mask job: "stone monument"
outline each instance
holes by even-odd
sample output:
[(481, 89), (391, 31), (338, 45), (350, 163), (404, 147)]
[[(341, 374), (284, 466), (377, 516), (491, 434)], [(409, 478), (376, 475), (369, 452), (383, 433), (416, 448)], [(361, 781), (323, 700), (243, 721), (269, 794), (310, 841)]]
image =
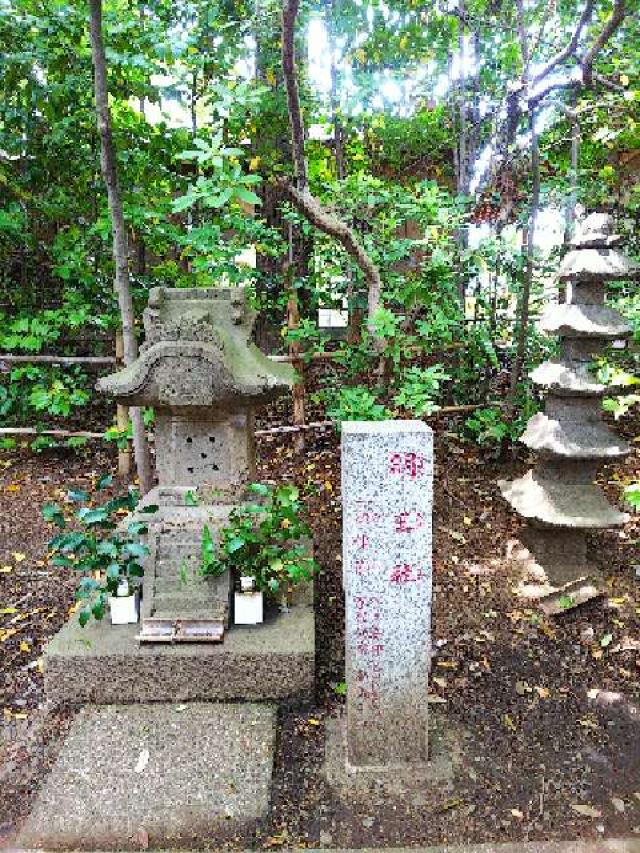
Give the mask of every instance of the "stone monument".
[(228, 621), (230, 586), (228, 573), (215, 579), (202, 577), (200, 570), (203, 529), (207, 524), (213, 537), (243, 496), (246, 485), (255, 480), (254, 407), (289, 389), (294, 377), (291, 367), (273, 363), (249, 341), (254, 319), (243, 289), (176, 289), (156, 288), (150, 291), (148, 306), (144, 313), (145, 340), (138, 359), (126, 368), (98, 381), (97, 388), (126, 406), (152, 406), (155, 411), (155, 439), (158, 486), (147, 495), (142, 504), (159, 506), (149, 525), (150, 552), (144, 576), (141, 641), (176, 641), (221, 640)]
[(615, 247), (621, 239), (612, 233), (611, 217), (598, 212), (588, 216), (577, 230), (572, 249), (565, 257), (559, 270), (559, 279), (566, 283), (566, 301), (547, 310), (540, 321), (542, 331), (559, 336), (559, 358), (542, 363), (531, 375), (535, 384), (547, 391), (545, 410), (530, 419), (521, 441), (538, 455), (538, 464), (522, 477), (512, 482), (499, 482), (503, 497), (529, 523), (521, 538), (528, 551), (530, 567), (544, 570), (549, 585), (562, 589), (584, 577), (598, 578), (587, 557), (586, 538), (587, 531), (624, 525), (628, 516), (609, 504), (603, 493), (594, 483), (598, 469), (603, 462), (617, 459), (629, 453), (629, 446), (602, 422), (601, 398), (612, 390), (598, 381), (591, 369), (594, 359), (614, 340), (628, 338), (632, 329), (618, 312), (605, 305), (606, 282), (636, 277), (638, 270)]
[(428, 763), (428, 682), (431, 648), (432, 559), (432, 430), (420, 421), (344, 422), (342, 429), (343, 565), (346, 602), (346, 677), (347, 681), (346, 734), (347, 763), (355, 768), (385, 768), (421, 766)]

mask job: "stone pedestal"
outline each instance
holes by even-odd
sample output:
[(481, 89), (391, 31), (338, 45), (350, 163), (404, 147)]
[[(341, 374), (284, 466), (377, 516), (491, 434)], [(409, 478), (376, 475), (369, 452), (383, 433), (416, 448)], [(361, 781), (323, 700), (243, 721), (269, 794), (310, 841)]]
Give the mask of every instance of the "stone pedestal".
[(294, 376), (290, 367), (272, 363), (249, 341), (254, 319), (242, 289), (169, 289), (152, 289), (144, 316), (145, 342), (138, 359), (122, 371), (98, 381), (98, 390), (111, 395), (126, 406), (154, 406), (158, 487), (146, 496), (143, 505), (159, 506), (149, 524), (150, 556), (145, 567), (141, 641), (220, 640), (229, 621), (230, 577), (204, 578), (200, 572), (202, 532), (206, 524), (214, 538), (234, 506), (243, 500), (246, 485), (255, 480), (254, 405), (270, 400), (290, 387)]
[(428, 763), (428, 710), (427, 699), (430, 651), (432, 584), (432, 481), (433, 459), (432, 432), (423, 422), (413, 421), (343, 423), (342, 444), (343, 556), (346, 603), (347, 759), (352, 766), (394, 768)]
[(607, 281), (636, 278), (639, 270), (614, 248), (621, 238), (611, 233), (611, 218), (605, 214), (591, 214), (582, 224), (573, 243), (574, 247), (563, 260), (559, 274), (560, 280), (566, 283), (566, 303), (548, 309), (540, 323), (543, 331), (561, 336), (559, 359), (544, 362), (532, 374), (533, 383), (547, 390), (546, 411), (531, 418), (520, 441), (538, 453), (539, 463), (519, 480), (499, 483), (503, 495), (520, 516), (527, 520), (529, 527), (522, 538), (530, 554), (529, 560), (553, 588), (562, 588), (584, 576), (598, 575), (587, 559), (586, 534), (590, 530), (621, 526), (628, 516), (612, 506), (594, 482), (599, 467), (605, 461), (621, 458), (629, 452), (629, 446), (602, 422), (601, 399), (612, 388), (599, 383), (591, 368), (595, 358), (614, 340), (628, 337), (632, 330), (622, 316), (604, 304)]

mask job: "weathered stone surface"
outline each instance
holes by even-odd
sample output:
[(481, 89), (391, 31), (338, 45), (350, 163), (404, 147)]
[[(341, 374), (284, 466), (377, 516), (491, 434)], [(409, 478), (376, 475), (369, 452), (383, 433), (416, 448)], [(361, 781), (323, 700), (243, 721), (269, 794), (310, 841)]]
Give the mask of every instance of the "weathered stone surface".
[(48, 699), (55, 702), (107, 704), (199, 700), (247, 700), (310, 699), (314, 696), (315, 652), (313, 608), (308, 601), (292, 607), (288, 613), (268, 612), (264, 624), (253, 627), (231, 626), (222, 644), (138, 644), (135, 639), (139, 625), (112, 626), (105, 622), (91, 622), (83, 630), (74, 616), (51, 641), (44, 653), (45, 691)]
[(539, 322), (540, 329), (549, 334), (555, 334), (567, 337), (588, 337), (609, 340), (627, 337), (632, 331), (631, 325), (616, 311), (606, 306), (565, 304), (549, 308), (543, 314)]
[(521, 516), (534, 522), (551, 527), (562, 527), (588, 529), (621, 526), (627, 522), (629, 517), (626, 513), (621, 513), (609, 504), (606, 498), (599, 488), (592, 484), (578, 485), (546, 480), (539, 477), (532, 470), (516, 481), (498, 481), (502, 495)]
[(432, 432), (424, 423), (415, 421), (344, 423), (342, 433), (343, 556), (346, 602), (347, 744), (348, 761), (355, 766), (379, 766), (383, 769), (428, 762), (428, 719), (427, 688), (430, 659), (430, 634), (432, 587), (431, 541), (432, 537), (432, 485), (433, 455)]
[[(234, 504), (243, 501), (247, 484), (255, 480), (254, 405), (277, 396), (291, 385), (295, 374), (289, 366), (272, 363), (250, 340), (254, 317), (242, 288), (151, 290), (144, 318), (146, 338), (139, 358), (126, 369), (99, 381), (97, 387), (127, 405), (153, 405), (156, 413), (155, 444), (159, 484), (145, 504), (158, 503), (161, 512), (150, 522), (149, 535), (151, 552), (146, 564), (142, 640), (161, 640), (157, 619), (169, 620), (163, 627), (171, 634), (171, 620), (188, 628), (189, 620), (211, 620), (210, 639), (220, 639), (228, 621), (231, 578), (227, 574), (213, 581), (197, 577), (204, 526), (208, 524), (214, 537)], [(193, 567), (191, 583), (182, 583), (179, 590), (170, 589), (177, 574)], [(184, 631), (174, 631), (174, 639), (187, 639)]]
[(58, 758), (19, 837), (19, 848), (106, 850), (140, 849), (139, 833), (146, 833), (150, 847), (196, 845), (238, 837), (248, 843), (268, 813), (275, 738), (275, 708), (269, 705), (177, 704), (87, 707), (79, 712)]
[(503, 495), (515, 510), (533, 525), (521, 535), (531, 540), (526, 562), (539, 588), (563, 587), (586, 575), (597, 577), (586, 557), (585, 530), (623, 525), (628, 517), (611, 506), (594, 483), (600, 461), (626, 455), (631, 448), (602, 423), (601, 396), (609, 390), (592, 375), (589, 366), (609, 341), (627, 337), (632, 329), (621, 315), (604, 304), (606, 281), (634, 277), (639, 269), (611, 246), (620, 242), (613, 233), (611, 218), (605, 214), (593, 214), (579, 224), (574, 242), (576, 248), (565, 257), (560, 270), (560, 278), (566, 281), (566, 303), (547, 309), (539, 325), (545, 332), (560, 335), (560, 359), (541, 364), (531, 375), (535, 383), (549, 389), (545, 410), (531, 418), (521, 439), (524, 444), (540, 454), (536, 467), (514, 483), (500, 482)]
[(547, 388), (555, 393), (570, 396), (600, 396), (607, 392), (607, 388), (611, 387), (598, 382), (591, 371), (589, 362), (544, 361), (529, 376), (535, 384)]
[(622, 457), (630, 452), (630, 446), (603, 424), (591, 421), (581, 422), (554, 419), (543, 413), (537, 413), (529, 421), (520, 441), (533, 450), (576, 459), (594, 459)]
[(623, 280), (634, 277), (639, 273), (637, 267), (622, 254), (614, 249), (606, 248), (579, 248), (568, 253), (563, 260), (558, 274), (559, 280), (577, 280), (586, 281), (590, 280), (603, 281)]
[(294, 373), (288, 365), (273, 363), (249, 340), (255, 318), (247, 303), (243, 288), (181, 289), (154, 288), (150, 292), (148, 306), (144, 313), (145, 343), (136, 362), (125, 369), (99, 380), (96, 388), (129, 405), (151, 405), (163, 408), (213, 408), (227, 403), (235, 406), (240, 397), (245, 404), (268, 400), (287, 389), (293, 381)]

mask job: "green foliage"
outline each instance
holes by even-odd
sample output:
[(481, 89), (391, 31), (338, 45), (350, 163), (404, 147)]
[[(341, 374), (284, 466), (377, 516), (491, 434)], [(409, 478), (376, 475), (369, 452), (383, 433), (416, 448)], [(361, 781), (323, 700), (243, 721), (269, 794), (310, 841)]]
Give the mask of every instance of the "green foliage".
[(327, 415), (334, 423), (338, 432), (341, 430), (341, 426), (344, 421), (380, 421), (388, 418), (389, 414), (384, 405), (380, 404), (372, 392), (364, 386), (341, 386), (333, 392), (327, 403)]
[(302, 518), (302, 506), (297, 488), (289, 485), (275, 487), (253, 483), (250, 488), (260, 502), (241, 506), (233, 510), (229, 518), (229, 523), (222, 528), (216, 549), (208, 527), (204, 528), (202, 542), (202, 570), (205, 575), (217, 575), (229, 569), (233, 577), (248, 576), (255, 578), (256, 589), (273, 593), (290, 588), (310, 579), (318, 567), (313, 558), (309, 557), (304, 540), (312, 535), (309, 528)]
[(435, 402), (442, 382), (450, 379), (450, 375), (446, 373), (442, 365), (438, 364), (426, 368), (410, 367), (404, 371), (399, 392), (394, 399), (396, 405), (401, 406), (417, 417), (431, 414), (440, 408)]
[[(126, 582), (130, 592), (143, 573), (143, 562), (148, 553), (148, 547), (140, 541), (140, 536), (147, 532), (146, 524), (138, 521), (129, 523), (125, 531), (116, 531), (118, 516), (124, 511), (132, 512), (138, 501), (138, 494), (132, 489), (124, 496), (113, 498), (98, 507), (94, 503), (97, 494), (111, 485), (111, 476), (104, 476), (97, 481), (94, 495), (81, 491), (68, 491), (67, 501), (78, 506), (69, 518), (68, 508), (55, 503), (47, 503), (41, 508), (44, 520), (63, 531), (71, 521), (73, 530), (59, 533), (49, 543), (49, 549), (53, 552), (52, 565), (73, 569), (81, 574), (76, 598), (83, 603), (79, 615), (80, 626), (85, 626), (91, 617), (102, 619), (105, 613), (108, 595), (115, 595), (120, 584)], [(148, 506), (141, 511), (152, 514), (158, 507)]]
[(500, 444), (509, 433), (509, 426), (504, 418), (501, 410), (495, 407), (477, 409), (465, 422), (465, 429), (480, 445), (487, 446)]
[(624, 494), (625, 498), (632, 507), (637, 510), (640, 510), (640, 482), (628, 485), (625, 489)]
[(211, 172), (210, 176), (199, 175), (195, 183), (190, 188), (187, 194), (175, 200), (173, 204), (173, 212), (180, 212), (199, 203), (204, 207), (218, 209), (233, 201), (254, 205), (261, 205), (261, 199), (249, 188), (262, 180), (257, 174), (245, 174), (238, 160), (244, 153), (241, 149), (223, 146), (221, 130), (207, 142), (199, 138), (194, 139), (195, 149), (182, 152), (177, 157), (182, 160), (195, 160), (199, 168)]

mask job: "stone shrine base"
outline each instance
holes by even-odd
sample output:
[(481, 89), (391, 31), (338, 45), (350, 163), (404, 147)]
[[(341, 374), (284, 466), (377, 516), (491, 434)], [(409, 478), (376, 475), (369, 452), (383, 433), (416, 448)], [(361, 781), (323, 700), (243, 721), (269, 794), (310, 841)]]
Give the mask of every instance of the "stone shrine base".
[(557, 614), (599, 597), (603, 594), (603, 579), (599, 570), (585, 559), (571, 563), (571, 552), (565, 554), (565, 568), (563, 582), (556, 580), (555, 584), (550, 581), (548, 567), (537, 557), (525, 532), (520, 539), (509, 540), (505, 559), (510, 571), (516, 582), (514, 591), (520, 598), (537, 601), (542, 611), (548, 616)]
[(445, 792), (448, 783), (453, 781), (455, 767), (461, 762), (462, 734), (453, 730), (444, 717), (430, 710), (429, 719), (429, 747), (430, 759), (427, 764), (413, 765), (398, 765), (379, 767), (354, 767), (348, 762), (346, 743), (346, 715), (343, 711), (338, 717), (326, 719), (326, 732), (324, 774), (329, 784), (347, 799), (360, 798), (367, 800), (374, 793), (381, 793), (390, 798), (404, 799), (408, 796), (414, 801), (418, 800), (422, 791), (430, 792), (435, 783)]
[(17, 849), (39, 848), (43, 849), (128, 850), (157, 845), (164, 847), (198, 846), (214, 838), (251, 840), (258, 826), (268, 813), (275, 738), (275, 707), (263, 704), (169, 704), (84, 707), (75, 719), (61, 753), (38, 796), (36, 804), (19, 835)]
[(111, 626), (107, 618), (100, 622), (92, 621), (82, 629), (73, 617), (50, 642), (44, 656), (45, 691), (48, 700), (54, 703), (126, 704), (131, 703), (212, 700), (264, 700), (311, 699), (314, 694), (315, 642), (313, 608), (301, 602), (286, 612), (267, 615), (264, 624), (248, 627), (231, 626), (222, 643), (140, 644), (136, 639), (140, 625)]

